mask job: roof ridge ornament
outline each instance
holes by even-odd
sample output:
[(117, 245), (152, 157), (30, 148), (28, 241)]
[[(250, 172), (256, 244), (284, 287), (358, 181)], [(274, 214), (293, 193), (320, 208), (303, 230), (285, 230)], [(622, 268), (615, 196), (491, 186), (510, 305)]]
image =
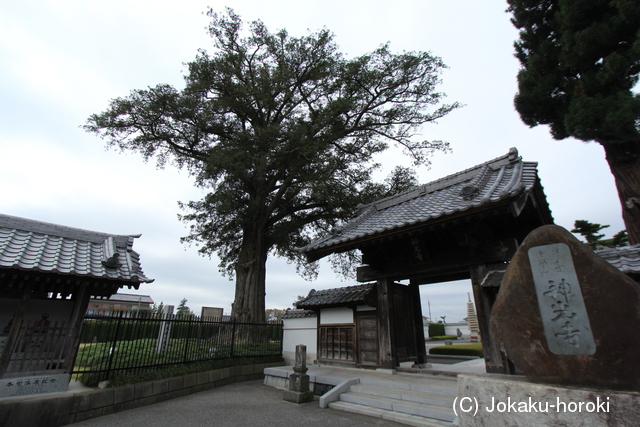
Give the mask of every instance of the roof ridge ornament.
[(518, 151), (516, 147), (512, 147), (509, 149), (508, 156), (509, 161), (513, 163), (514, 162), (521, 160)]
[(107, 268), (118, 268), (121, 264), (118, 259), (119, 256), (113, 236), (109, 236), (104, 240), (103, 245), (103, 250), (104, 258), (106, 258), (102, 260), (102, 265)]

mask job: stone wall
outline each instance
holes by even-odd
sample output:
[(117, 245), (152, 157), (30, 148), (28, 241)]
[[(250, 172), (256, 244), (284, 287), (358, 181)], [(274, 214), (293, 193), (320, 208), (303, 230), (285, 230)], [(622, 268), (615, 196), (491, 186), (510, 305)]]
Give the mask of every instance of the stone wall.
[(454, 404), (454, 411), (458, 417), (458, 425), (462, 427), (506, 426), (568, 426), (599, 427), (640, 426), (640, 393), (581, 387), (564, 387), (530, 382), (523, 377), (493, 374), (476, 375), (460, 374), (458, 378), (458, 395)]
[(4, 427), (22, 427), (26, 426), (57, 427), (143, 406), (149, 405), (237, 382), (264, 378), (264, 368), (282, 365), (282, 362), (232, 367), (160, 380), (152, 381), (114, 388), (99, 389), (64, 396), (48, 397), (44, 395), (40, 398), (21, 401), (0, 401), (0, 425)]

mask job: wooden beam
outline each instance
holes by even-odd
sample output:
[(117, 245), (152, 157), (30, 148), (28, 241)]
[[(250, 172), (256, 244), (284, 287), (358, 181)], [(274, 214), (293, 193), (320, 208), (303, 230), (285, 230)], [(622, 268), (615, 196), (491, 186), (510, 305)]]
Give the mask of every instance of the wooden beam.
[(419, 284), (415, 281), (411, 281), (409, 285), (413, 307), (413, 319), (415, 327), (415, 336), (417, 348), (417, 356), (418, 358), (417, 363), (422, 364), (427, 363), (426, 347), (425, 345), (424, 328), (422, 320), (422, 313)]
[(433, 257), (433, 263), (428, 265), (413, 266), (404, 264), (399, 260), (395, 260), (387, 265), (380, 264), (357, 267), (357, 281), (362, 282), (372, 281), (380, 279), (398, 280), (413, 279), (420, 279), (422, 284), (429, 283), (437, 283), (433, 281), (423, 281), (429, 278), (438, 277), (439, 281), (449, 281), (469, 278), (469, 267), (474, 265), (494, 263), (511, 260), (519, 244), (515, 239), (504, 239), (495, 243), (493, 247), (500, 248), (493, 251), (488, 251), (476, 256), (464, 256), (460, 253), (453, 255), (449, 253), (443, 253)]
[(87, 283), (80, 285), (79, 289), (74, 295), (75, 302), (72, 314), (69, 322), (70, 334), (71, 336), (66, 341), (66, 347), (64, 353), (65, 360), (64, 371), (70, 373), (73, 369), (79, 347), (82, 327), (90, 298), (91, 294)]
[(382, 279), (377, 282), (377, 287), (378, 304), (377, 311), (379, 330), (379, 355), (380, 367), (383, 369), (395, 369), (397, 356), (393, 334), (393, 316), (391, 312), (393, 307), (392, 300), (392, 282), (386, 279)]
[(483, 350), (486, 369), (487, 373), (495, 373), (508, 374), (513, 373), (512, 369), (505, 356), (500, 350), (493, 340), (490, 333), (490, 319), (491, 311), (497, 292), (497, 288), (483, 288), (481, 285), (489, 270), (485, 264), (481, 264), (470, 267), (470, 271), (472, 287), (478, 320), (480, 334)]
[(0, 378), (3, 378), (9, 365), (16, 343), (19, 337), (20, 330), (23, 323), (24, 316), (32, 291), (34, 284), (31, 280), (25, 283), (20, 302), (13, 318), (13, 323), (1, 355), (0, 356)]

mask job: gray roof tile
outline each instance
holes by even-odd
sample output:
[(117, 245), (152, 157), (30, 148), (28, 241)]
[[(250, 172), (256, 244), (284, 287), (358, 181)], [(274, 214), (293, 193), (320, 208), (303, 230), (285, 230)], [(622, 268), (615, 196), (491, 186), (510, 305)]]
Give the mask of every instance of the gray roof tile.
[(287, 309), (285, 313), (283, 314), (282, 319), (304, 318), (311, 317), (316, 317), (317, 315), (314, 311), (310, 310), (298, 309)]
[(538, 179), (536, 162), (526, 162), (519, 157), (516, 148), (512, 148), (506, 155), (449, 176), (361, 207), (354, 218), (343, 226), (334, 228), (330, 234), (314, 241), (299, 250), (303, 253), (309, 253), (339, 245), (348, 244), (357, 240), (420, 223), (423, 223), (443, 217), (483, 207), (488, 204), (495, 203), (522, 195), (531, 190)]
[(296, 307), (300, 309), (309, 308), (315, 308), (337, 306), (341, 306), (351, 304), (363, 303), (365, 296), (375, 287), (374, 283), (365, 284), (345, 287), (321, 290), (317, 291), (312, 288), (307, 297), (295, 303)]
[[(90, 277), (140, 283), (154, 281), (145, 276), (140, 265), (139, 254), (132, 250), (133, 240), (140, 235), (116, 235), (80, 229), (7, 215), (0, 213), (0, 269), (14, 269)], [(104, 264), (114, 254), (118, 255), (118, 265), (114, 269)]]
[(633, 245), (629, 246), (625, 246), (612, 248), (607, 248), (595, 250), (595, 253), (626, 274), (636, 275), (640, 275), (640, 245)]

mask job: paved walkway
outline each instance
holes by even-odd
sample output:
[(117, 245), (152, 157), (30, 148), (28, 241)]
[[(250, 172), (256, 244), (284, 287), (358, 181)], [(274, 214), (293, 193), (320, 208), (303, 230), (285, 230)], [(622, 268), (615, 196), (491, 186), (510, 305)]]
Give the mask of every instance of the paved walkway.
[(199, 426), (233, 427), (244, 426), (302, 426), (309, 427), (388, 426), (407, 426), (389, 421), (336, 410), (319, 408), (317, 401), (299, 405), (282, 401), (282, 391), (263, 385), (261, 380), (237, 383), (148, 406), (121, 412), (74, 424), (79, 427), (111, 427), (134, 426), (138, 427)]
[[(330, 409), (320, 409), (317, 401), (299, 405), (282, 401), (282, 391), (262, 384), (262, 380), (237, 383), (148, 406), (121, 412), (74, 424), (72, 426), (101, 427), (117, 427), (133, 425), (138, 427), (189, 426), (206, 426), (213, 425), (217, 427), (258, 426), (316, 426), (320, 427), (365, 426), (377, 425), (382, 426), (405, 426), (391, 421)], [(308, 374), (345, 377), (377, 376), (398, 381), (427, 381), (429, 377), (434, 381), (442, 381), (435, 377), (402, 373), (395, 375), (378, 373), (374, 371), (310, 366)], [(451, 375), (456, 372), (475, 373), (485, 372), (483, 358), (451, 365), (433, 365), (428, 371)]]

